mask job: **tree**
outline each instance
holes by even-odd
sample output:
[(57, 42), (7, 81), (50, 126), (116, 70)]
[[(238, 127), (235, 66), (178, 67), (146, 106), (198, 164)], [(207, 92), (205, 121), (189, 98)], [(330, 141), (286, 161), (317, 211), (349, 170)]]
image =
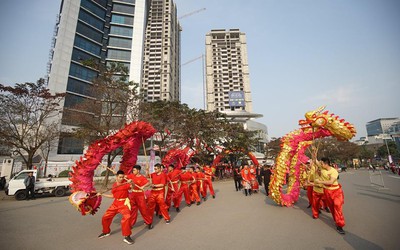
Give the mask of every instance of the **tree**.
[(383, 145), (378, 148), (377, 152), (377, 156), (381, 157), (382, 158), (388, 158), (388, 150), (393, 159), (398, 159), (400, 158), (400, 154), (397, 149), (395, 142), (391, 141), (387, 141), (387, 147), (386, 144)]
[[(96, 69), (99, 73), (97, 77), (92, 80), (92, 85), (87, 95), (92, 98), (86, 98), (71, 109), (66, 111), (67, 113), (63, 118), (64, 124), (76, 126), (72, 130), (75, 137), (84, 140), (85, 144), (89, 144), (98, 139), (104, 138), (122, 128), (128, 122), (127, 118), (134, 119), (137, 115), (135, 111), (140, 99), (138, 85), (132, 82), (127, 82), (128, 69), (122, 64), (111, 63), (105, 67), (92, 61), (85, 61), (84, 65)], [(107, 154), (107, 167), (111, 167), (114, 160), (122, 151), (122, 147)], [(108, 185), (108, 170), (107, 172), (104, 185)]]
[(250, 150), (255, 143), (254, 132), (244, 130), (243, 126), (239, 124), (231, 123), (226, 119), (225, 115), (217, 111), (207, 112), (203, 110), (191, 109), (185, 104), (181, 104), (175, 101), (157, 101), (155, 102), (141, 103), (139, 117), (143, 120), (149, 122), (155, 127), (158, 132), (154, 137), (158, 140), (153, 143), (158, 144), (160, 150), (159, 154), (162, 159), (163, 155), (162, 149), (168, 150), (179, 145), (185, 145), (190, 147), (197, 151), (196, 158), (202, 162), (209, 162), (211, 154), (219, 154), (215, 146), (220, 145), (235, 152), (238, 148), (244, 151)]
[(360, 150), (358, 145), (354, 143), (347, 141), (339, 141), (333, 138), (327, 137), (329, 138), (324, 138), (316, 140), (316, 146), (318, 149), (318, 156), (319, 158), (323, 157), (327, 157), (331, 159), (331, 161), (335, 162), (344, 163), (351, 161), (355, 158), (358, 158)]
[(281, 138), (272, 138), (266, 145), (266, 151), (265, 156), (266, 154), (266, 159), (275, 159), (278, 155), (281, 149), (280, 147), (281, 143)]
[(61, 93), (51, 94), (45, 86), (45, 79), (41, 79), (34, 83), (30, 83), (16, 84), (15, 87), (0, 85), (0, 100), (2, 104), (0, 107), (0, 144), (7, 146), (12, 148), (13, 152), (21, 156), (27, 168), (31, 170), (33, 158), (39, 149), (46, 141), (53, 140), (58, 137), (58, 115), (61, 109), (59, 104), (65, 95)]

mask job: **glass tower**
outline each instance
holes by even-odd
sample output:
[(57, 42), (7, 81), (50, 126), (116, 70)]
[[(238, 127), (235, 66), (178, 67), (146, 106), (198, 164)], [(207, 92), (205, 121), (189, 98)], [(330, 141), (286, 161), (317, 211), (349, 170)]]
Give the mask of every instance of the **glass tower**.
[(86, 110), (75, 110), (76, 105), (89, 98), (94, 98), (91, 94), (92, 80), (98, 75), (98, 71), (84, 65), (82, 61), (91, 60), (104, 65), (108, 65), (112, 62), (118, 62), (124, 64), (129, 70), (129, 80), (140, 84), (142, 71), (143, 53), (143, 45), (148, 9), (148, 0), (62, 0), (60, 10), (55, 30), (55, 34), (51, 51), (49, 67), (48, 86), (52, 92), (66, 93), (63, 105), (63, 111), (59, 116), (61, 123), (57, 154), (83, 154), (83, 142), (71, 136), (69, 132), (72, 127), (76, 125), (70, 117), (72, 112), (81, 112)]

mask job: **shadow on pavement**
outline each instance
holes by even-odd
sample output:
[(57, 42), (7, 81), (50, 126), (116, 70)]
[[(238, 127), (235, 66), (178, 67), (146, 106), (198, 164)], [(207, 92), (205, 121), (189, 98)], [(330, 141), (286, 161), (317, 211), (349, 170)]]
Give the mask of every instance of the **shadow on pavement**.
[(400, 203), (400, 200), (388, 198), (387, 197), (383, 197), (379, 195), (377, 195), (365, 193), (358, 192), (357, 194), (360, 195), (368, 196), (373, 198), (380, 199), (393, 202), (398, 203)]
[(346, 233), (343, 237), (343, 239), (347, 242), (355, 249), (359, 249), (378, 250), (383, 250), (383, 248), (376, 244), (372, 242), (362, 238), (350, 232), (346, 231)]

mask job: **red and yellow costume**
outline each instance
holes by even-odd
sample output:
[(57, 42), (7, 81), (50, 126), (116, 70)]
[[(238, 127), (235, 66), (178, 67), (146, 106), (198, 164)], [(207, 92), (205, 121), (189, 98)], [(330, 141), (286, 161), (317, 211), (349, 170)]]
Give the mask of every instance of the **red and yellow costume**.
[(182, 171), (178, 169), (176, 169), (172, 170), (174, 171), (168, 172), (167, 177), (168, 185), (168, 189), (166, 197), (166, 204), (168, 208), (170, 208), (173, 201), (175, 209), (176, 208), (179, 207), (179, 199), (178, 194), (179, 190), (180, 178)]
[(324, 185), (324, 191), (326, 203), (330, 210), (332, 214), (333, 218), (335, 222), (338, 227), (345, 227), (345, 221), (344, 216), (342, 211), (342, 207), (344, 203), (344, 195), (341, 186), (337, 181), (338, 175), (338, 171), (331, 166), (329, 170), (324, 169), (321, 171), (322, 175), (322, 180), (326, 181), (332, 179), (330, 178), (335, 178), (335, 181), (330, 185)]
[(192, 176), (192, 178), (193, 182), (191, 183), (189, 189), (190, 187), (190, 191), (191, 201), (194, 202), (200, 202), (200, 197), (198, 192), (197, 181), (197, 173), (193, 173), (189, 172)]
[(145, 176), (138, 174), (140, 175), (137, 175), (131, 174), (126, 177), (132, 180), (135, 185), (134, 186), (129, 195), (129, 200), (130, 198), (132, 208), (131, 211), (131, 224), (132, 226), (136, 223), (138, 211), (139, 210), (143, 218), (144, 222), (148, 225), (152, 224), (153, 217), (152, 214), (149, 214), (148, 208), (145, 197), (144, 190), (138, 188), (144, 186), (149, 182)]
[(310, 186), (312, 187), (312, 212), (313, 218), (318, 218), (319, 216), (319, 211), (322, 206), (325, 206), (325, 197), (324, 192), (323, 185), (319, 184), (315, 184), (315, 180), (322, 180), (322, 176), (318, 174), (318, 170), (314, 173), (310, 173), (309, 180), (310, 182), (314, 182), (314, 186)]
[(193, 181), (192, 175), (191, 174), (187, 172), (184, 172), (180, 175), (181, 179), (181, 185), (177, 195), (178, 199), (178, 205), (181, 203), (182, 199), (182, 194), (185, 198), (185, 201), (187, 205), (190, 205), (191, 203), (189, 188), (190, 182)]
[(196, 172), (197, 176), (197, 187), (199, 195), (201, 194), (202, 198), (206, 198), (206, 191), (204, 189), (204, 185), (203, 183), (205, 179), (205, 174), (202, 172)]
[(165, 203), (164, 199), (165, 187), (167, 182), (166, 178), (166, 174), (162, 173), (152, 173), (150, 176), (153, 185), (163, 184), (164, 186), (160, 187), (155, 187), (151, 190), (151, 194), (149, 198), (148, 199), (148, 207), (150, 216), (153, 216), (156, 206), (157, 204), (158, 206), (160, 211), (159, 211), (166, 221), (170, 221), (170, 217), (167, 210), (168, 209), (166, 204)]
[(210, 193), (214, 198), (215, 194), (213, 187), (212, 182), (213, 173), (212, 168), (211, 168), (208, 166), (204, 166), (203, 169), (205, 176), (205, 180), (203, 182), (203, 187), (205, 195), (204, 198), (207, 194), (207, 189), (211, 190), (210, 191)]
[(102, 228), (103, 226), (102, 232), (106, 234), (111, 232), (110, 226), (115, 215), (119, 213), (122, 215), (121, 224), (122, 236), (131, 236), (131, 219), (130, 202), (128, 196), (128, 192), (131, 187), (128, 183), (125, 182), (120, 184), (116, 182), (112, 187), (112, 193), (114, 200), (110, 207), (106, 211), (102, 218)]

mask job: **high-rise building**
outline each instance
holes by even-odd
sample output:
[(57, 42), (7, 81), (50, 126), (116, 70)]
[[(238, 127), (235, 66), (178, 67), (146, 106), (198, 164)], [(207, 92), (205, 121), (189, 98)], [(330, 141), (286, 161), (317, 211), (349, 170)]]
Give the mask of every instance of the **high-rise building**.
[(252, 112), (252, 104), (249, 74), (249, 69), (247, 55), (247, 46), (245, 33), (241, 32), (237, 29), (223, 30), (225, 29), (216, 29), (206, 34), (206, 96), (207, 110), (211, 111), (216, 110), (225, 113), (229, 113), (229, 111), (237, 111), (244, 110), (248, 112)]
[(400, 120), (399, 118), (380, 118), (375, 120), (374, 120), (367, 123), (366, 126), (368, 141), (369, 144), (383, 143), (385, 138), (386, 139), (391, 138), (389, 134), (395, 134), (394, 132), (396, 124), (399, 124)]
[(82, 141), (75, 138), (70, 133), (71, 126), (75, 125), (70, 117), (71, 113), (77, 112), (76, 105), (86, 99), (95, 98), (91, 94), (92, 80), (99, 74), (95, 69), (85, 66), (82, 62), (90, 59), (102, 65), (108, 65), (112, 62), (118, 62), (124, 64), (129, 70), (129, 80), (139, 84), (142, 89), (147, 93), (147, 100), (180, 100), (180, 73), (179, 69), (180, 59), (180, 31), (175, 4), (170, 0), (62, 0), (55, 30), (48, 68), (48, 88), (53, 92), (67, 93), (62, 103), (63, 111), (59, 118), (61, 122), (59, 142), (54, 158), (61, 159), (65, 158), (70, 159), (68, 155), (82, 154), (84, 145)]
[(170, 101), (175, 100), (180, 101), (181, 97), (180, 86), (180, 27), (177, 16), (177, 9), (172, 0), (152, 0), (150, 6), (150, 11), (148, 16), (145, 41), (144, 46), (144, 57), (142, 81), (141, 80), (142, 87), (145, 91), (145, 99), (150, 102), (158, 100), (163, 100)]
[(232, 29), (228, 30), (220, 29), (215, 29), (206, 34), (206, 107), (207, 111), (218, 111), (225, 114), (230, 118), (232, 122), (242, 123), (245, 129), (258, 132), (257, 137), (259, 144), (256, 149), (260, 152), (263, 152), (265, 143), (268, 143), (268, 135), (267, 126), (254, 120), (255, 119), (263, 116), (259, 114), (252, 113), (252, 104), (249, 74), (249, 65), (247, 55), (247, 48), (246, 35), (238, 29)]

